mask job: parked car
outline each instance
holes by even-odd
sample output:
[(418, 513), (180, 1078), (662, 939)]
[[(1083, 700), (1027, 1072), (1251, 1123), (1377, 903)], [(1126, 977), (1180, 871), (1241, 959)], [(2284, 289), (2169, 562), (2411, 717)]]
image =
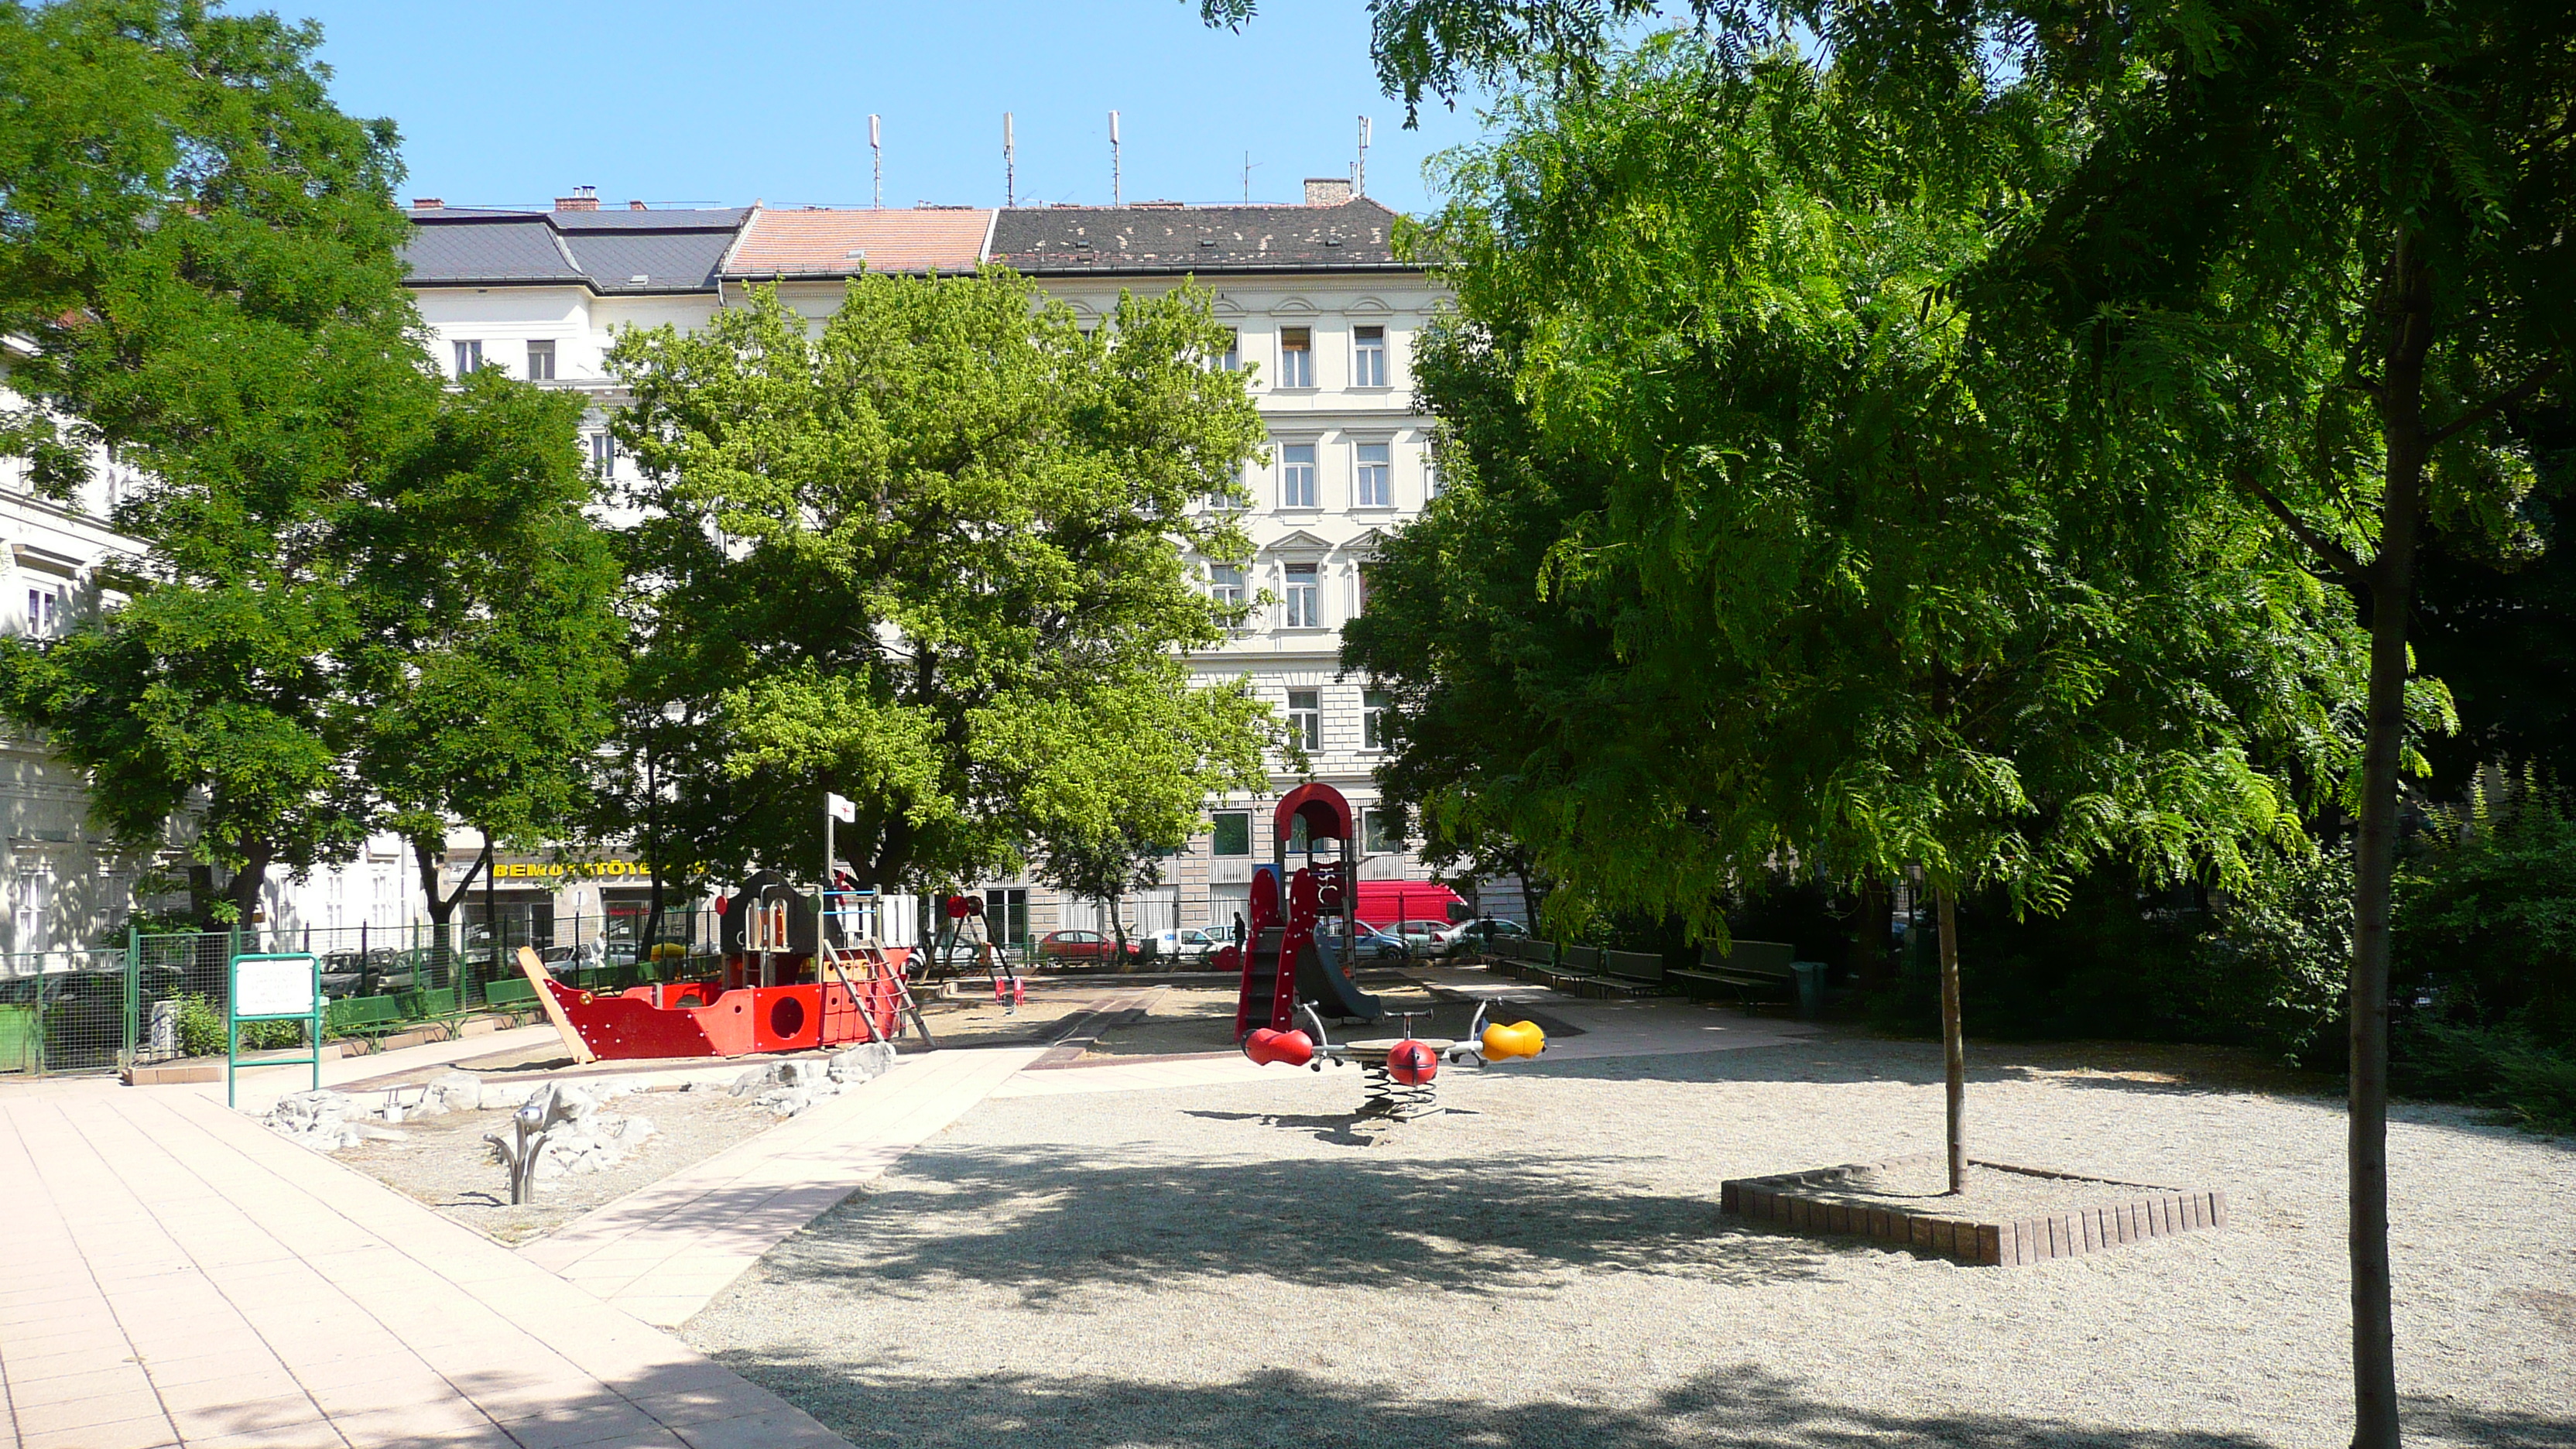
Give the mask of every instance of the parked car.
[(1487, 949), (1496, 938), (1527, 938), (1532, 934), (1525, 925), (1511, 920), (1482, 917), (1455, 925), (1441, 938), (1440, 955), (1454, 956)]
[(1401, 941), (1409, 958), (1428, 959), (1441, 953), (1442, 939), (1451, 927), (1446, 920), (1410, 919), (1398, 921), (1383, 931)]
[(1355, 941), (1357, 958), (1364, 960), (1395, 961), (1406, 959), (1408, 949), (1403, 939), (1362, 923), (1358, 928)]
[(1074, 929), (1051, 932), (1039, 941), (1037, 954), (1041, 964), (1068, 965), (1096, 965), (1116, 963), (1122, 959), (1117, 940), (1096, 931)]
[(1195, 928), (1158, 931), (1140, 939), (1139, 946), (1145, 959), (1194, 963), (1203, 962), (1217, 949), (1228, 942), (1212, 932)]

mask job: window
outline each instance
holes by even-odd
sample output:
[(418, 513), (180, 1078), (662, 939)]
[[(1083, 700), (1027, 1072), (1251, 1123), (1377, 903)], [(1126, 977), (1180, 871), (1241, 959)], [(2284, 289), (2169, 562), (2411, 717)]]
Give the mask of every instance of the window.
[(1353, 387), (1380, 388), (1387, 386), (1387, 356), (1384, 326), (1361, 326), (1354, 329), (1354, 366)]
[(555, 379), (556, 345), (552, 339), (540, 339), (527, 342), (527, 365), (526, 376), (529, 381), (550, 380)]
[(1320, 626), (1318, 565), (1310, 563), (1286, 565), (1285, 573), (1286, 583), (1284, 625), (1290, 628), (1312, 628)]
[(604, 429), (590, 434), (587, 439), (589, 447), (591, 467), (595, 476), (604, 479), (613, 476), (617, 454), (613, 434)]
[(1251, 817), (1248, 812), (1230, 811), (1215, 813), (1212, 817), (1213, 825), (1212, 854), (1219, 857), (1248, 857), (1251, 852)]
[(1367, 808), (1362, 813), (1363, 850), (1370, 854), (1401, 853), (1405, 845), (1401, 811), (1389, 808)]
[(1359, 443), (1356, 448), (1356, 479), (1354, 507), (1391, 507), (1390, 464), (1390, 443)]
[(1315, 690), (1290, 690), (1287, 695), (1288, 703), (1287, 714), (1291, 736), (1308, 751), (1321, 750), (1319, 692)]
[(1363, 747), (1369, 750), (1381, 750), (1387, 747), (1387, 735), (1383, 716), (1389, 705), (1387, 692), (1377, 689), (1365, 689), (1363, 697)]
[(41, 587), (27, 589), (26, 631), (31, 637), (52, 638), (59, 634), (62, 623), (62, 594), (56, 588)]
[(1224, 348), (1215, 365), (1220, 371), (1233, 372), (1240, 370), (1240, 332), (1236, 329), (1228, 329)]
[(471, 338), (452, 341), (455, 375), (460, 378), (482, 367), (482, 342)]
[(1435, 453), (1427, 447), (1423, 454), (1422, 472), (1424, 488), (1424, 496), (1426, 500), (1439, 496), (1442, 491), (1442, 485)]
[(1246, 600), (1246, 587), (1243, 569), (1237, 565), (1212, 565), (1209, 570), (1211, 593), (1216, 602), (1231, 607), (1240, 607)]
[(1313, 387), (1312, 350), (1312, 330), (1306, 327), (1288, 327), (1281, 330), (1281, 373), (1278, 386), (1284, 388), (1309, 388)]
[(1287, 444), (1281, 446), (1281, 482), (1280, 507), (1291, 509), (1312, 509), (1318, 507), (1318, 491), (1316, 475), (1316, 446), (1312, 444)]

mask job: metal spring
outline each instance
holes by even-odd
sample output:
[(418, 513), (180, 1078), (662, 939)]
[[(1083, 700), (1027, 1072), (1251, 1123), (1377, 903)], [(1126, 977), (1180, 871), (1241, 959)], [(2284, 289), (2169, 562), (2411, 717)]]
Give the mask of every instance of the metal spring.
[(1381, 1115), (1401, 1120), (1420, 1115), (1435, 1108), (1436, 1081), (1428, 1080), (1413, 1084), (1397, 1082), (1384, 1065), (1363, 1063), (1364, 1097), (1359, 1111), (1361, 1115)]

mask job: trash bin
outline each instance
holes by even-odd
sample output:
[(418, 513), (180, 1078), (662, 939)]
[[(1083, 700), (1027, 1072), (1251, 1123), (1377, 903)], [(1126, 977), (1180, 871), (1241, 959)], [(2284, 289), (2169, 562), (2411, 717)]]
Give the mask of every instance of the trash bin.
[(1800, 1013), (1803, 1018), (1814, 1019), (1821, 1017), (1825, 1001), (1826, 979), (1829, 968), (1826, 963), (1809, 961), (1793, 961), (1790, 966), (1795, 975)]

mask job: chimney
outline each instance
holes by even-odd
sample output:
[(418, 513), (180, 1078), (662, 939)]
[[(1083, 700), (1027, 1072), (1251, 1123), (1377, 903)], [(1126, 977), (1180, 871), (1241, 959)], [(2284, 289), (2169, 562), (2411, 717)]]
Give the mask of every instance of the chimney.
[(643, 211), (648, 209), (647, 203), (641, 200), (630, 200), (627, 205), (631, 211)]
[(434, 197), (417, 197), (412, 199), (411, 206), (415, 211), (431, 211), (442, 210), (444, 206), (443, 199)]
[(1308, 206), (1340, 206), (1352, 200), (1352, 181), (1346, 177), (1307, 178), (1304, 182), (1305, 202)]
[(598, 211), (598, 202), (595, 186), (575, 186), (572, 195), (554, 198), (553, 209), (557, 211)]

